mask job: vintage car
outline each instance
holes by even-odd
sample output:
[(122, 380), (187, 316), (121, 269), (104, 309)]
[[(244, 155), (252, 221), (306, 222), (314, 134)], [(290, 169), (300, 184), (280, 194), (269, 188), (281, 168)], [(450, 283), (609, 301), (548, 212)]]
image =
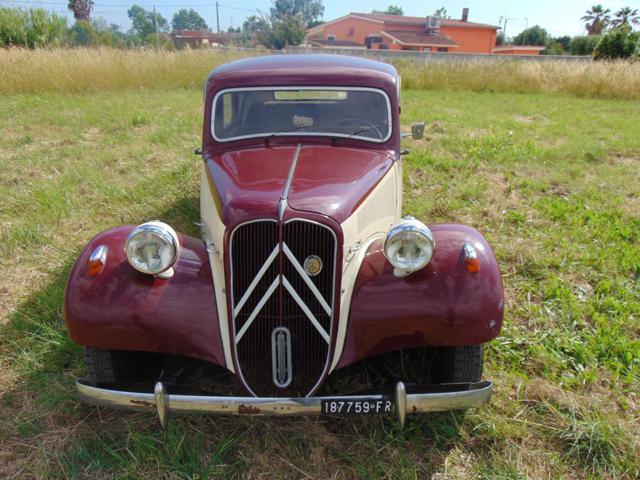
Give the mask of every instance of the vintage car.
[[(94, 405), (156, 411), (163, 426), (171, 412), (186, 413), (289, 415), (391, 414), (404, 424), (406, 414), (472, 407), (488, 402), (492, 391), (492, 382), (481, 380), (483, 345), (500, 333), (504, 308), (502, 280), (494, 254), (482, 235), (470, 227), (454, 224), (427, 225), (409, 216), (402, 217), (402, 163), (400, 110), (400, 78), (393, 66), (359, 58), (330, 55), (275, 55), (234, 61), (214, 69), (205, 83), (202, 146), (195, 151), (201, 156), (200, 213), (201, 239), (182, 235), (160, 220), (113, 228), (97, 235), (84, 249), (69, 275), (63, 311), (70, 339), (85, 347), (87, 378), (76, 380), (80, 399)], [(412, 125), (413, 138), (420, 138), (424, 124)]]

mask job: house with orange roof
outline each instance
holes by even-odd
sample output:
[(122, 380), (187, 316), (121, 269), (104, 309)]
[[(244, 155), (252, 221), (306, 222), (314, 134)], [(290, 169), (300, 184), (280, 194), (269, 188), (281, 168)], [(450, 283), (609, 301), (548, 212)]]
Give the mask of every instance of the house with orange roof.
[(439, 52), (470, 53), (490, 54), (494, 53), (515, 54), (539, 54), (545, 47), (519, 46), (510, 45), (507, 50), (496, 46), (497, 31), (500, 27), (488, 24), (469, 21), (469, 9), (464, 7), (461, 19), (457, 20), (434, 17), (419, 17), (366, 13), (352, 13), (309, 29), (306, 36), (306, 43), (314, 47), (327, 48), (358, 48), (390, 50), (405, 50)]

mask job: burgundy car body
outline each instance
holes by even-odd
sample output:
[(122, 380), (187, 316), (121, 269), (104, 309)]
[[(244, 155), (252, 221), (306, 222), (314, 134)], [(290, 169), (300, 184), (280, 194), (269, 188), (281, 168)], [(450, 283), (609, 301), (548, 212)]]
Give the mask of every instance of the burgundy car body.
[[(347, 244), (356, 238), (344, 228), (355, 228), (350, 221), (357, 212), (361, 232), (383, 202), (366, 210), (368, 199), (383, 188), (395, 193), (396, 202), (385, 215), (396, 218), (401, 204), (400, 137), (399, 77), (392, 66), (351, 57), (282, 55), (236, 61), (216, 68), (206, 82), (204, 103), (202, 196), (203, 240), (180, 235), (181, 253), (172, 278), (162, 279), (136, 272), (128, 263), (123, 246), (132, 227), (118, 227), (99, 234), (87, 246), (72, 269), (65, 294), (65, 320), (71, 338), (81, 345), (96, 348), (171, 353), (200, 359), (233, 370), (251, 395), (278, 397), (312, 395), (332, 371), (379, 354), (405, 348), (483, 344), (499, 334), (504, 308), (502, 281), (496, 260), (485, 239), (474, 229), (459, 225), (430, 225), (436, 244), (434, 256), (426, 268), (399, 279), (383, 253), (383, 235)], [(234, 338), (242, 324), (234, 324), (234, 280), (232, 273), (240, 271), (232, 252), (233, 233), (256, 223), (266, 233), (273, 223), (276, 241), (282, 245), (286, 227), (302, 233), (308, 227), (335, 239), (332, 293), (325, 296), (331, 307), (328, 350), (325, 363), (314, 370), (314, 381), (282, 389), (247, 384)], [(351, 138), (292, 135), (219, 142), (212, 137), (212, 102), (217, 93), (229, 88), (327, 86), (376, 88), (386, 94), (391, 105), (392, 133), (384, 143)], [(86, 265), (90, 254), (99, 244), (108, 246), (108, 262), (100, 276), (88, 276)], [(480, 271), (470, 274), (465, 268), (463, 253), (465, 244), (473, 244), (478, 254)], [(254, 275), (263, 259), (258, 253), (248, 275)], [(343, 283), (350, 268), (354, 269), (352, 284)], [(288, 194), (283, 207), (282, 194), (288, 186)]]

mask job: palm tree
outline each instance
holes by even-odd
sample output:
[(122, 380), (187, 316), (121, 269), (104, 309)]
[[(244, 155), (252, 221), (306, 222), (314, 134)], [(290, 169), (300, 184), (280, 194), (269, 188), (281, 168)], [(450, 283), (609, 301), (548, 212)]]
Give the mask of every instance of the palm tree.
[(68, 0), (68, 9), (72, 11), (74, 16), (75, 20), (84, 20), (89, 21), (90, 17), (91, 10), (94, 4), (93, 0)]
[(592, 6), (590, 10), (587, 10), (581, 20), (587, 22), (585, 26), (589, 35), (600, 35), (608, 25), (611, 19), (610, 14), (610, 9), (606, 9), (600, 4)]
[(640, 25), (640, 17), (637, 9), (632, 9), (629, 7), (624, 7), (615, 13), (615, 17), (611, 23), (615, 27), (630, 27), (633, 25)]

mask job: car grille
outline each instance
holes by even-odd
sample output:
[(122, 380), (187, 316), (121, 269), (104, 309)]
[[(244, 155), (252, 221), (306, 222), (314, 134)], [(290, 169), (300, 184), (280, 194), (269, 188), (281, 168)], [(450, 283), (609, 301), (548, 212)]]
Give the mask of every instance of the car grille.
[[(231, 299), (237, 364), (244, 382), (256, 396), (306, 396), (312, 391), (322, 376), (327, 365), (333, 324), (336, 247), (336, 238), (332, 230), (316, 222), (294, 219), (283, 224), (269, 220), (261, 220), (239, 225), (231, 235)], [(288, 382), (276, 379), (276, 365), (290, 365)], [(290, 339), (289, 362), (275, 357), (283, 352), (281, 346), (286, 337)], [(313, 273), (322, 264), (321, 270), (314, 277), (305, 273), (305, 260), (309, 264), (308, 269)], [(274, 335), (287, 329), (289, 334), (279, 336), (276, 343)]]

